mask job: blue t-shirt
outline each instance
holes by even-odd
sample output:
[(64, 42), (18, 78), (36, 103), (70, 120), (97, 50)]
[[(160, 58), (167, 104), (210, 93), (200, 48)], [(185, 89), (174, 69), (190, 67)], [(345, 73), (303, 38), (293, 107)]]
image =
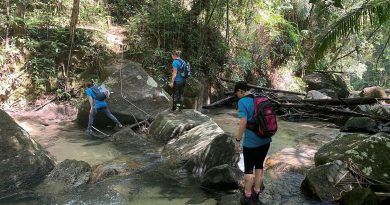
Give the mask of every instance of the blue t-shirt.
[(107, 107), (107, 102), (105, 101), (101, 101), (97, 100), (95, 94), (91, 88), (87, 88), (85, 92), (86, 92), (86, 95), (92, 97), (92, 98), (94, 101), (94, 108), (98, 109), (101, 108)]
[(184, 80), (185, 79), (181, 76), (180, 69), (181, 65), (181, 61), (177, 59), (176, 59), (172, 62), (172, 66), (174, 70), (177, 70), (177, 74), (175, 80), (175, 82), (180, 82)]
[[(254, 117), (254, 99), (251, 97), (242, 97), (238, 102), (238, 117), (241, 118), (245, 118), (247, 119), (247, 123), (251, 122), (253, 123), (255, 122)], [(272, 138), (263, 138), (259, 137), (252, 131), (248, 129), (245, 129), (245, 135), (243, 143), (243, 146), (246, 147), (250, 148), (259, 147), (266, 144), (270, 143), (272, 140)]]

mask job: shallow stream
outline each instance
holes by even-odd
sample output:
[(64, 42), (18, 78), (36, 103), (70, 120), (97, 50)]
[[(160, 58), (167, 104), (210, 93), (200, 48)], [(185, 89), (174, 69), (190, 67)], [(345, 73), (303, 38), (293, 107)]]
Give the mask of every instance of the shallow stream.
[[(73, 159), (86, 161), (92, 166), (119, 157), (124, 157), (133, 162), (135, 166), (140, 166), (144, 168), (128, 176), (120, 176), (112, 177), (96, 184), (86, 186), (79, 190), (68, 193), (57, 193), (55, 188), (44, 193), (40, 190), (33, 194), (16, 200), (0, 202), (1, 204), (93, 204), (164, 205), (177, 205), (190, 204), (215, 205), (219, 197), (229, 194), (224, 192), (212, 193), (202, 190), (194, 180), (185, 173), (174, 173), (162, 165), (160, 153), (163, 147), (142, 144), (135, 142), (132, 146), (118, 147), (111, 142), (99, 139), (89, 138), (84, 135), (84, 129), (71, 122), (59, 122), (51, 124), (44, 124), (28, 119), (22, 119), (17, 122), (31, 134), (33, 138), (37, 141), (53, 155), (58, 163), (66, 159)], [(265, 189), (261, 200), (266, 204), (320, 204), (320, 203), (306, 198), (301, 192), (299, 187), (304, 177), (304, 166), (310, 166), (316, 149), (321, 145), (327, 142), (338, 133), (338, 129), (332, 128), (327, 123), (319, 122), (288, 122), (280, 120), (278, 133), (274, 136), (269, 153), (273, 161), (282, 162), (287, 160), (297, 167), (298, 171), (284, 170), (276, 166), (266, 170)], [(238, 120), (234, 110), (226, 109), (217, 109), (208, 114), (218, 124), (227, 132), (235, 134)], [(243, 163), (239, 162), (240, 167), (243, 168)]]

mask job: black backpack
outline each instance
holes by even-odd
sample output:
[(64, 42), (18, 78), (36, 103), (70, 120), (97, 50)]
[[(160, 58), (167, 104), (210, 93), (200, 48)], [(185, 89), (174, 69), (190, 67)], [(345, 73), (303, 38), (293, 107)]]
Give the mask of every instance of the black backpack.
[(104, 93), (100, 87), (101, 86), (95, 86), (91, 87), (91, 88), (95, 95), (95, 99), (100, 101), (104, 101), (107, 97), (105, 93)]
[(179, 69), (179, 71), (182, 77), (185, 79), (189, 78), (191, 74), (190, 69), (191, 71), (190, 66), (191, 65), (187, 62), (179, 58), (175, 60), (178, 60), (181, 64), (181, 65)]

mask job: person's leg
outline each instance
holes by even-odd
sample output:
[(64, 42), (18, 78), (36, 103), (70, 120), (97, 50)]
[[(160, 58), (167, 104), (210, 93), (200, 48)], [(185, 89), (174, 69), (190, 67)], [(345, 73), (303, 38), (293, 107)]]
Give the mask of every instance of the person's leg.
[(243, 147), (244, 163), (245, 170), (244, 173), (245, 173), (244, 178), (244, 199), (242, 203), (248, 203), (247, 201), (251, 199), (253, 183), (253, 172), (254, 164), (253, 148), (251, 148)]
[(260, 200), (259, 195), (261, 191), (261, 186), (263, 182), (264, 176), (263, 166), (265, 158), (269, 149), (270, 145), (271, 144), (266, 144), (255, 149), (254, 157), (255, 156), (256, 156), (255, 161), (255, 169), (254, 186), (253, 188), (254, 192), (252, 196), (254, 203), (257, 205), (261, 204)]
[(123, 126), (122, 125), (116, 117), (112, 114), (108, 108), (109, 107), (106, 107), (99, 110), (99, 111), (103, 112), (105, 115), (115, 123), (116, 123), (116, 124), (119, 128)]
[(178, 89), (180, 90), (178, 91), (179, 97), (178, 104), (180, 104), (180, 107), (178, 108), (183, 109), (184, 107), (184, 93), (185, 81), (184, 81), (181, 83), (180, 84)]
[(255, 153), (256, 158), (255, 169), (255, 175), (254, 184), (255, 182), (254, 188), (255, 192), (260, 192), (260, 189), (263, 182), (263, 175), (264, 177), (263, 167), (264, 161), (269, 149), (270, 145), (271, 144), (266, 144), (256, 149), (256, 155)]
[(173, 100), (172, 111), (175, 111), (177, 107), (177, 104), (176, 106), (178, 99), (178, 90), (179, 92), (176, 80), (173, 85), (173, 97), (172, 95), (173, 99), (172, 97)]
[(87, 134), (92, 134), (92, 127), (96, 113), (97, 113), (97, 110), (95, 109), (91, 109), (89, 115), (89, 117), (87, 129), (86, 132), (87, 130)]

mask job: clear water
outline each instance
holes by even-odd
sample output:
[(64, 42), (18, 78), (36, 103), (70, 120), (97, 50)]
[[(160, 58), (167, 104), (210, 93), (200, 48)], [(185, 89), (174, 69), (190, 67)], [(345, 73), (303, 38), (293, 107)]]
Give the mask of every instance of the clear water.
[[(89, 184), (75, 191), (66, 193), (61, 191), (61, 185), (54, 185), (49, 189), (44, 190), (38, 189), (34, 192), (28, 192), (7, 201), (0, 201), (0, 204), (17, 204), (21, 205), (40, 204), (115, 204), (142, 205), (146, 204), (157, 205), (177, 205), (190, 204), (215, 205), (218, 197), (228, 194), (223, 192), (217, 192), (209, 193), (199, 187), (198, 183), (184, 172), (179, 170), (173, 171), (164, 165), (160, 156), (162, 147), (138, 142), (128, 145), (119, 147), (108, 141), (85, 137), (83, 129), (71, 122), (46, 126), (30, 121), (18, 122), (41, 144), (60, 162), (66, 159), (82, 160), (94, 165), (122, 156), (128, 157), (128, 160), (142, 165), (142, 171), (138, 171), (128, 176), (120, 176), (112, 177), (96, 184)], [(301, 144), (316, 147), (325, 142), (338, 132), (336, 129), (326, 127), (324, 123), (313, 122), (309, 123), (302, 123), (279, 121), (279, 130), (273, 141), (269, 154), (277, 153), (284, 148), (295, 147)], [(306, 199), (300, 191), (299, 186), (305, 176), (301, 173), (286, 173), (282, 176), (271, 172), (266, 172), (264, 200), (268, 204), (320, 204), (318, 202)], [(234, 110), (222, 109), (209, 114), (225, 131), (235, 134), (238, 121)], [(244, 165), (241, 160), (240, 167)]]

